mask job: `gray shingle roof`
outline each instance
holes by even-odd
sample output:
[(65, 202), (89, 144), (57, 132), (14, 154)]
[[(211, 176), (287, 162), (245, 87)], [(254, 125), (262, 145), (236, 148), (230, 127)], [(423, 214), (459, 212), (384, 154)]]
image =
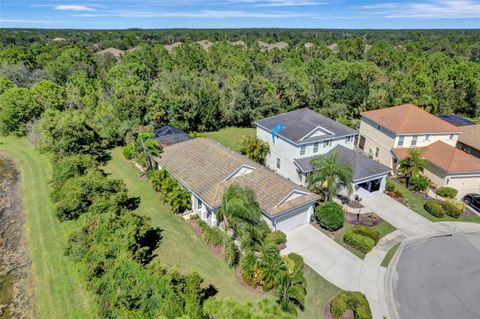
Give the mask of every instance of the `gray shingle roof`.
[[(336, 146), (325, 155), (329, 155), (336, 151), (339, 156), (341, 162), (350, 166), (354, 170), (353, 175), (353, 181), (358, 181), (373, 176), (383, 174), (390, 172), (390, 168), (382, 164), (367, 157), (361, 153), (352, 150), (340, 145)], [(316, 157), (316, 156), (295, 159), (294, 162), (299, 169), (305, 173), (313, 171), (313, 168), (311, 164), (312, 159)]]
[[(278, 135), (287, 139), (297, 144), (305, 143), (333, 138), (337, 136), (356, 135), (357, 131), (315, 112), (306, 108), (304, 108), (260, 120), (256, 122), (257, 125), (270, 131), (278, 124), (282, 124), (286, 127), (276, 133)], [(303, 139), (304, 137), (315, 130), (317, 128), (323, 128), (326, 134), (320, 136), (310, 137)]]

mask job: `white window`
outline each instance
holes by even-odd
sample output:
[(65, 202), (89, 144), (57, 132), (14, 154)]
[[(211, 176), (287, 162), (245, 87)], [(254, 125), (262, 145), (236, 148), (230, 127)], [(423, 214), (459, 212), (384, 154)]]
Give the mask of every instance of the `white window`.
[(412, 137), (411, 146), (416, 146), (418, 137), (417, 136), (414, 136)]
[(331, 145), (331, 140), (326, 140), (324, 141), (323, 142), (323, 146), (324, 148), (332, 146)]
[(399, 137), (398, 146), (403, 146), (404, 144), (404, 136), (401, 136)]
[(449, 138), (451, 141), (454, 137), (454, 135), (452, 134), (450, 134)]
[(345, 142), (348, 143), (350, 143), (352, 141), (353, 137), (354, 136), (348, 136), (345, 138)]
[(319, 148), (319, 142), (315, 142), (317, 143), (314, 143), (313, 149), (313, 153), (317, 153)]
[(280, 169), (280, 158), (277, 158), (277, 164), (276, 162), (277, 169)]
[(430, 139), (430, 135), (428, 134), (426, 135), (425, 136), (425, 141), (429, 141)]
[(375, 156), (376, 157), (380, 156), (379, 155), (379, 147), (376, 147)]
[(306, 146), (301, 146), (300, 153), (300, 155), (305, 155), (306, 151)]
[(201, 200), (197, 198), (197, 206), (198, 210), (201, 210), (202, 208), (202, 204), (203, 204)]

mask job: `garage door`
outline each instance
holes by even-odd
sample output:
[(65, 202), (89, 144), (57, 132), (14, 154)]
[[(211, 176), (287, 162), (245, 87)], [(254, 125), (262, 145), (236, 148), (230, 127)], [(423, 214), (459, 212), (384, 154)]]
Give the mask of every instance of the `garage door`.
[(472, 192), (476, 193), (480, 192), (480, 176), (478, 177), (468, 177), (457, 178), (451, 177), (449, 182), (447, 186), (452, 187), (458, 190), (459, 192), (459, 198), (467, 193), (472, 193)]
[(276, 229), (281, 231), (286, 232), (298, 227), (306, 224), (309, 220), (309, 207), (308, 207), (296, 211), (278, 220), (277, 221), (276, 225)]

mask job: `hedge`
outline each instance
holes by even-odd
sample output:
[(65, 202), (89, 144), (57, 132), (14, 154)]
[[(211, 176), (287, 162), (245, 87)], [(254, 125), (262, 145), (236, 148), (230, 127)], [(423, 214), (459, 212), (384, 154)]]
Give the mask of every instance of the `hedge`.
[(410, 184), (412, 189), (416, 190), (414, 191), (424, 192), (428, 190), (429, 184), (429, 180), (426, 176), (418, 175), (419, 176), (412, 177), (410, 180)]
[(461, 202), (457, 201), (453, 199), (445, 199), (447, 200), (441, 202), (441, 204), (444, 210), (445, 214), (453, 218), (458, 218), (465, 210), (465, 205)]
[(123, 148), (123, 155), (126, 159), (131, 160), (133, 159), (133, 146), (131, 145), (125, 145)]
[(430, 200), (425, 203), (424, 207), (427, 212), (436, 217), (440, 218), (444, 217), (445, 213), (445, 211), (442, 205), (442, 202), (438, 200)]
[(367, 226), (360, 225), (356, 225), (350, 230), (353, 232), (357, 234), (365, 236), (374, 240), (375, 244), (377, 244), (380, 238), (380, 233), (376, 230)]
[(356, 233), (352, 230), (348, 230), (344, 235), (344, 242), (359, 251), (366, 254), (367, 253), (375, 246), (375, 242), (373, 239), (363, 235)]
[(439, 196), (441, 196), (445, 198), (455, 198), (458, 192), (458, 190), (454, 188), (445, 186), (441, 186), (443, 187), (439, 187), (436, 192)]
[(342, 317), (346, 310), (352, 310), (354, 314), (355, 319), (372, 319), (372, 314), (368, 302), (366, 298), (363, 294), (359, 292), (343, 291), (336, 296), (333, 300), (330, 306), (330, 312), (333, 318), (338, 319)]
[(275, 230), (267, 236), (267, 239), (273, 242), (278, 245), (286, 243), (286, 234), (279, 230)]
[(343, 227), (344, 220), (344, 216), (342, 206), (334, 202), (330, 202), (326, 204), (316, 207), (315, 212), (315, 217), (317, 221), (321, 227), (331, 231), (335, 231)]
[(396, 187), (394, 182), (392, 180), (388, 179), (387, 180), (385, 190), (388, 192), (394, 192)]

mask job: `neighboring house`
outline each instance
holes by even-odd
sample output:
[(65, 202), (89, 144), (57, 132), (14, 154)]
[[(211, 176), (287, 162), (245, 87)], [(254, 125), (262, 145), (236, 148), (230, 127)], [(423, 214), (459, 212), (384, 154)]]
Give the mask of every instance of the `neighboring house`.
[[(435, 185), (453, 187), (459, 191), (458, 197), (460, 198), (467, 193), (480, 192), (480, 159), (473, 156), (459, 149), (449, 145), (441, 141), (437, 141), (432, 144), (423, 148), (422, 155), (430, 164), (424, 173)], [(394, 156), (399, 160), (408, 157), (408, 151), (413, 148), (396, 148), (392, 150)]]
[(383, 164), (393, 169), (395, 174), (398, 162), (392, 153), (392, 149), (396, 148), (417, 147), (422, 147), (427, 146), (437, 141), (441, 141), (451, 146), (455, 146), (459, 135), (463, 130), (411, 104), (404, 104), (398, 106), (369, 111), (361, 113), (361, 118), (358, 147)]
[(153, 131), (155, 138), (162, 146), (163, 147), (171, 145), (192, 139), (189, 135), (180, 129), (170, 126), (164, 126), (162, 127)]
[(430, 167), (424, 172), (433, 182), (439, 186), (447, 185), (459, 189), (459, 196), (468, 192), (480, 192), (480, 161), (476, 158), (455, 147), (464, 127), (457, 127), (411, 104), (405, 104), (399, 106), (364, 112), (362, 114), (360, 129), (359, 147), (369, 154), (373, 154), (373, 158), (392, 168), (394, 174), (397, 173), (399, 160), (408, 156), (408, 151), (413, 148), (422, 149), (424, 157), (430, 162)]
[(460, 149), (480, 159), (480, 124), (475, 125), (463, 126), (461, 128), (463, 132), (458, 139), (457, 146)]
[(439, 115), (438, 117), (443, 120), (455, 126), (459, 127), (471, 125), (472, 125), (476, 124), (472, 121), (463, 117), (453, 114), (450, 114), (446, 115)]
[(390, 169), (354, 150), (357, 131), (308, 109), (304, 108), (257, 121), (257, 137), (269, 144), (269, 153), (266, 158), (266, 166), (283, 176), (300, 185), (306, 185), (308, 174), (313, 171), (311, 163), (312, 159), (318, 156), (331, 154), (336, 151), (342, 162), (352, 167), (354, 189), (361, 187), (371, 191), (383, 190)]
[(223, 192), (226, 187), (233, 184), (250, 187), (255, 193), (263, 217), (272, 229), (289, 230), (309, 222), (314, 210), (314, 206), (318, 196), (276, 174), (259, 164), (238, 153), (232, 151), (213, 140), (204, 138), (196, 138), (166, 147), (160, 158), (155, 158), (159, 168), (166, 170), (191, 193), (192, 210), (211, 225), (217, 225), (218, 221), (216, 214), (222, 203)]

